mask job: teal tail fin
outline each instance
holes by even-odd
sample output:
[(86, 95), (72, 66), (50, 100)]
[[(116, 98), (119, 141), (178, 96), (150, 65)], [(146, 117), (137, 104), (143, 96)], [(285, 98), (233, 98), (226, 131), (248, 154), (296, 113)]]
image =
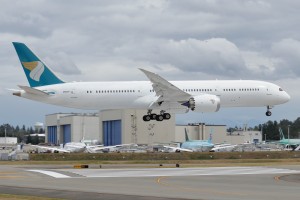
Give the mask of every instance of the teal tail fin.
[(280, 126), (279, 128), (280, 138), (280, 140), (284, 140), (285, 138), (282, 130)]
[(28, 81), (30, 85), (30, 87), (34, 87), (64, 83), (64, 82), (60, 79), (42, 62), (25, 44), (16, 42), (13, 42), (13, 44), (17, 53), (22, 66), (25, 73)]

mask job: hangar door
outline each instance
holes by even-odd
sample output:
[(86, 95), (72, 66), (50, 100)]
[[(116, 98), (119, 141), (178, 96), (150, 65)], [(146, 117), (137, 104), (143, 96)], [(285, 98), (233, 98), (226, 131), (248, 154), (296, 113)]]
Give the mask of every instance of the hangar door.
[(65, 144), (71, 142), (71, 126), (69, 123), (68, 125), (64, 125), (62, 126), (63, 132), (63, 144)]
[(47, 134), (47, 139), (48, 143), (52, 144), (56, 144), (57, 142), (57, 126), (48, 126), (47, 128), (48, 136)]
[(121, 144), (122, 143), (121, 132), (121, 120), (113, 120), (111, 121), (103, 121), (103, 142), (104, 146), (108, 146)]

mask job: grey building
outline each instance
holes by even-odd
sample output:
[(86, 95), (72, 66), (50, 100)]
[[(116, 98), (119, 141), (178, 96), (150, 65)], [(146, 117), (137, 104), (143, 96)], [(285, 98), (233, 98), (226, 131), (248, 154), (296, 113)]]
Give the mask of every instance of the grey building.
[(64, 144), (70, 142), (78, 142), (82, 140), (99, 140), (100, 135), (99, 130), (99, 118), (97, 114), (89, 114), (67, 113), (58, 113), (54, 114), (46, 115), (45, 124), (46, 143), (59, 145), (60, 144)]
[(112, 145), (133, 143), (140, 144), (165, 143), (175, 140), (175, 119), (174, 117), (169, 120), (165, 120), (161, 122), (155, 121), (143, 122), (142, 117), (148, 111), (142, 110), (129, 110), (116, 110), (102, 111), (97, 114), (60, 113), (47, 115), (45, 120), (46, 142), (52, 144), (64, 144), (68, 142), (78, 142), (82, 140), (96, 140), (107, 146)]
[(108, 110), (93, 114), (63, 113), (53, 114), (47, 115), (45, 120), (46, 142), (52, 144), (64, 144), (68, 142), (77, 142), (84, 140), (87, 142), (100, 143), (107, 146), (111, 145), (135, 143), (136, 144), (145, 144), (149, 145), (154, 144), (163, 144), (175, 142), (181, 142), (185, 141), (185, 128), (190, 140), (206, 140), (211, 138), (213, 143), (224, 143), (239, 144), (247, 142), (250, 143), (261, 142), (262, 137), (260, 132), (239, 131), (241, 132), (226, 133), (226, 125), (210, 125), (202, 123), (183, 125), (175, 125), (175, 115), (172, 116), (170, 120), (166, 120), (159, 122), (155, 120), (147, 122), (143, 121), (142, 117), (148, 111), (142, 110), (126, 109), (128, 110)]

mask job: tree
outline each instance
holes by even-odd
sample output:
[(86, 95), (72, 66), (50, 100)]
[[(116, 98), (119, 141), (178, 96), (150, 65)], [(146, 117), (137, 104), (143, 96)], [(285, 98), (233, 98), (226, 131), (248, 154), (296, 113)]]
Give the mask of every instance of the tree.
[(37, 133), (33, 138), (32, 140), (32, 144), (35, 144), (33, 145), (39, 144), (39, 137)]
[(26, 141), (27, 144), (32, 143), (32, 136), (31, 138), (30, 133), (27, 137), (27, 143)]

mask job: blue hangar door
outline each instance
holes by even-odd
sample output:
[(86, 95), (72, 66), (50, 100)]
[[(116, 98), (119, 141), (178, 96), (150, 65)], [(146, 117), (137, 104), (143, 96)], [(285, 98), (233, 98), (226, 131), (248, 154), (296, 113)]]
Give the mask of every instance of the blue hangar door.
[(63, 144), (65, 144), (71, 142), (71, 126), (69, 123), (68, 125), (64, 125), (62, 126), (63, 130)]
[(50, 144), (57, 144), (57, 126), (48, 126), (47, 129), (48, 133), (47, 137), (49, 145)]
[(103, 142), (104, 146), (108, 146), (121, 144), (122, 143), (121, 132), (121, 120), (113, 120), (111, 121), (103, 121)]

